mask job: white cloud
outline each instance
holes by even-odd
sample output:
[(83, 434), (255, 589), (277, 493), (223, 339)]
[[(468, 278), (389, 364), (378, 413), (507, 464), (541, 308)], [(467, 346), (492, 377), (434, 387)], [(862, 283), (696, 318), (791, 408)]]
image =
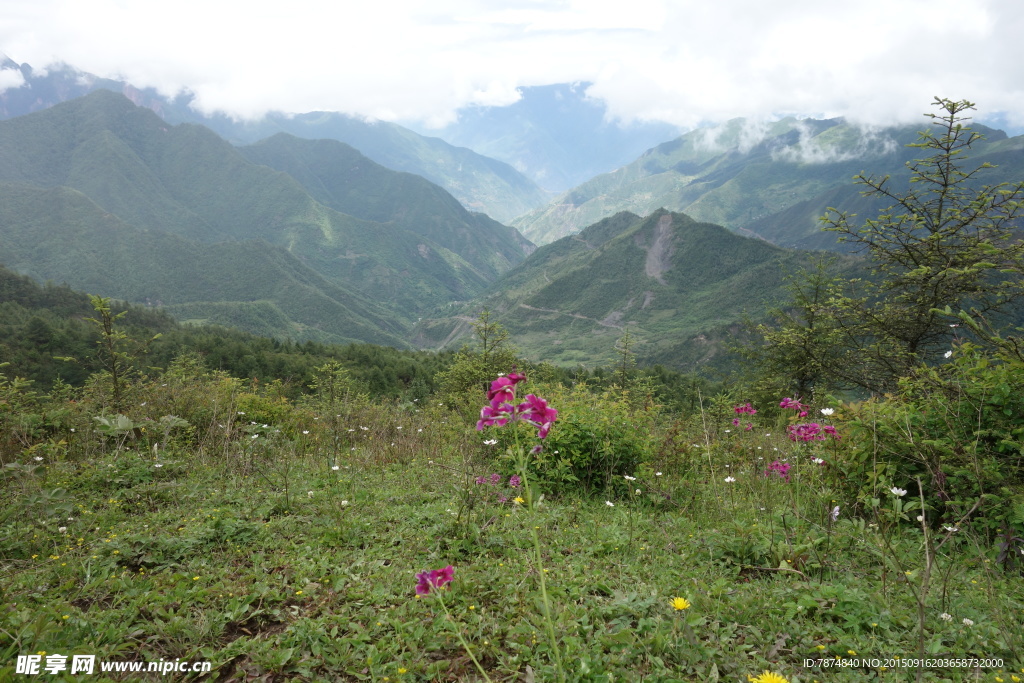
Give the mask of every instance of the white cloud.
[(817, 117), (844, 115), (864, 123), (918, 121), (935, 95), (978, 102), (980, 119), (1001, 111), (1010, 123), (1024, 124), (1024, 18), (1015, 3), (998, 0), (871, 0), (843, 4), (806, 0), (721, 0), (632, 0), (627, 3), (597, 0), (437, 0), (429, 5), (415, 0), (385, 0), (362, 4), (295, 0), (288, 3), (181, 0), (173, 5), (129, 0), (36, 0), (7, 8), (0, 18), (0, 48), (14, 59), (40, 68), (59, 60), (101, 76), (118, 77), (171, 94), (187, 89), (195, 93), (198, 107), (250, 118), (268, 111), (336, 110), (371, 117), (444, 123), (467, 104), (506, 104), (516, 100), (518, 87), (563, 82), (592, 81), (588, 95), (605, 101), (613, 118), (664, 120), (685, 127), (742, 116), (754, 119), (792, 114)]

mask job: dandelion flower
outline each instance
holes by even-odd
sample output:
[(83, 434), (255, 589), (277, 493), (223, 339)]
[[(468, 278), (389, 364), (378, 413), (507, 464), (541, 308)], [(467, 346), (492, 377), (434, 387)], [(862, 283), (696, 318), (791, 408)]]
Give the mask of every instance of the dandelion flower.
[(520, 505), (524, 503), (525, 502), (523, 498), (518, 496), (513, 499), (513, 503)]
[(674, 610), (679, 611), (688, 609), (692, 605), (689, 601), (684, 598), (680, 597), (674, 597), (670, 603)]
[(770, 671), (765, 670), (761, 675), (751, 680), (755, 683), (789, 683), (787, 679), (781, 675)]

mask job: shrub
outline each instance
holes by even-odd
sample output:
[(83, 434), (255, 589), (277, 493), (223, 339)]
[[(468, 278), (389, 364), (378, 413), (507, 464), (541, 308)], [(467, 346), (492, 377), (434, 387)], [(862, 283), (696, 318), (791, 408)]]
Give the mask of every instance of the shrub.
[[(558, 410), (558, 418), (545, 439), (542, 451), (529, 457), (527, 467), (529, 480), (545, 491), (554, 494), (577, 492), (590, 495), (606, 492), (613, 494), (625, 494), (629, 488), (623, 475), (634, 475), (641, 464), (650, 458), (652, 448), (650, 434), (653, 418), (652, 411), (633, 411), (621, 395), (608, 391), (598, 394), (585, 385), (578, 384), (572, 388), (545, 387), (542, 392), (550, 405)], [(521, 429), (519, 442), (533, 444), (532, 433), (527, 425), (520, 424), (514, 429), (495, 430), (490, 436), (507, 448), (515, 448), (515, 433)], [(514, 461), (510, 459), (508, 473), (513, 474)]]
[(869, 498), (882, 487), (894, 484), (917, 493), (916, 479), (921, 479), (926, 506), (935, 512), (932, 522), (947, 521), (954, 524), (973, 510), (973, 524), (989, 531), (1024, 525), (1024, 515), (1014, 501), (1024, 483), (1024, 397), (1018, 389), (1024, 382), (1024, 364), (990, 358), (970, 343), (964, 343), (949, 362), (920, 370), (912, 377), (901, 381), (899, 395), (866, 402), (853, 409), (854, 419), (850, 421), (852, 456), (847, 473), (848, 481), (862, 481), (861, 500)]

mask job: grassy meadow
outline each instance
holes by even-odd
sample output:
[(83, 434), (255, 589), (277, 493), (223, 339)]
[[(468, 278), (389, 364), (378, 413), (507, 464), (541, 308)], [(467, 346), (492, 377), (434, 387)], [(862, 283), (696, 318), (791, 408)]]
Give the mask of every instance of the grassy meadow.
[[(543, 442), (526, 423), (474, 429), (484, 392), (454, 404), (437, 395), (420, 401), (375, 403), (321, 380), (315, 393), (297, 400), (217, 373), (177, 368), (131, 389), (116, 416), (102, 383), (38, 395), (10, 380), (3, 384), (6, 438), (0, 509), (0, 680), (32, 680), (15, 672), (18, 655), (95, 654), (98, 661), (209, 661), (208, 674), (172, 673), (178, 680), (437, 681), (1020, 681), (1024, 676), (1024, 585), (1010, 528), (984, 522), (970, 506), (939, 509), (909, 481), (861, 477), (866, 405), (825, 399), (797, 410), (719, 395), (682, 414), (660, 409), (623, 391), (527, 382), (527, 388), (560, 412)], [(39, 674), (50, 680), (162, 680), (160, 673), (101, 673), (79, 676)], [(825, 439), (792, 440), (793, 426), (814, 420)], [(451, 582), (427, 573), (452, 566)], [(940, 662), (916, 667), (918, 657)]]

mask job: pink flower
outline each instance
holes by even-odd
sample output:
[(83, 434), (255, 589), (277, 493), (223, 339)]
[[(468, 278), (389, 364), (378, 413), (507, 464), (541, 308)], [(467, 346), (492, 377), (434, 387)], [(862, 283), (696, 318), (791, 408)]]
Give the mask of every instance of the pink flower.
[(453, 566), (449, 565), (442, 569), (434, 570), (417, 574), (416, 577), (418, 582), (416, 586), (416, 593), (420, 595), (424, 595), (428, 594), (432, 588), (441, 589), (447, 584), (453, 581), (454, 575), (454, 570)]
[(753, 415), (757, 413), (757, 410), (752, 407), (751, 403), (748, 402), (744, 405), (734, 406), (734, 412), (738, 414), (748, 414)]
[(788, 482), (789, 481), (788, 472), (791, 467), (791, 465), (787, 463), (783, 463), (777, 460), (770, 465), (768, 470), (765, 471), (764, 476), (769, 476), (773, 473), (777, 474), (779, 477)]
[(511, 400), (514, 396), (514, 388), (516, 384), (526, 379), (525, 375), (513, 371), (509, 375), (497, 378), (492, 384), (487, 396), (489, 401), (494, 405), (501, 402)]

